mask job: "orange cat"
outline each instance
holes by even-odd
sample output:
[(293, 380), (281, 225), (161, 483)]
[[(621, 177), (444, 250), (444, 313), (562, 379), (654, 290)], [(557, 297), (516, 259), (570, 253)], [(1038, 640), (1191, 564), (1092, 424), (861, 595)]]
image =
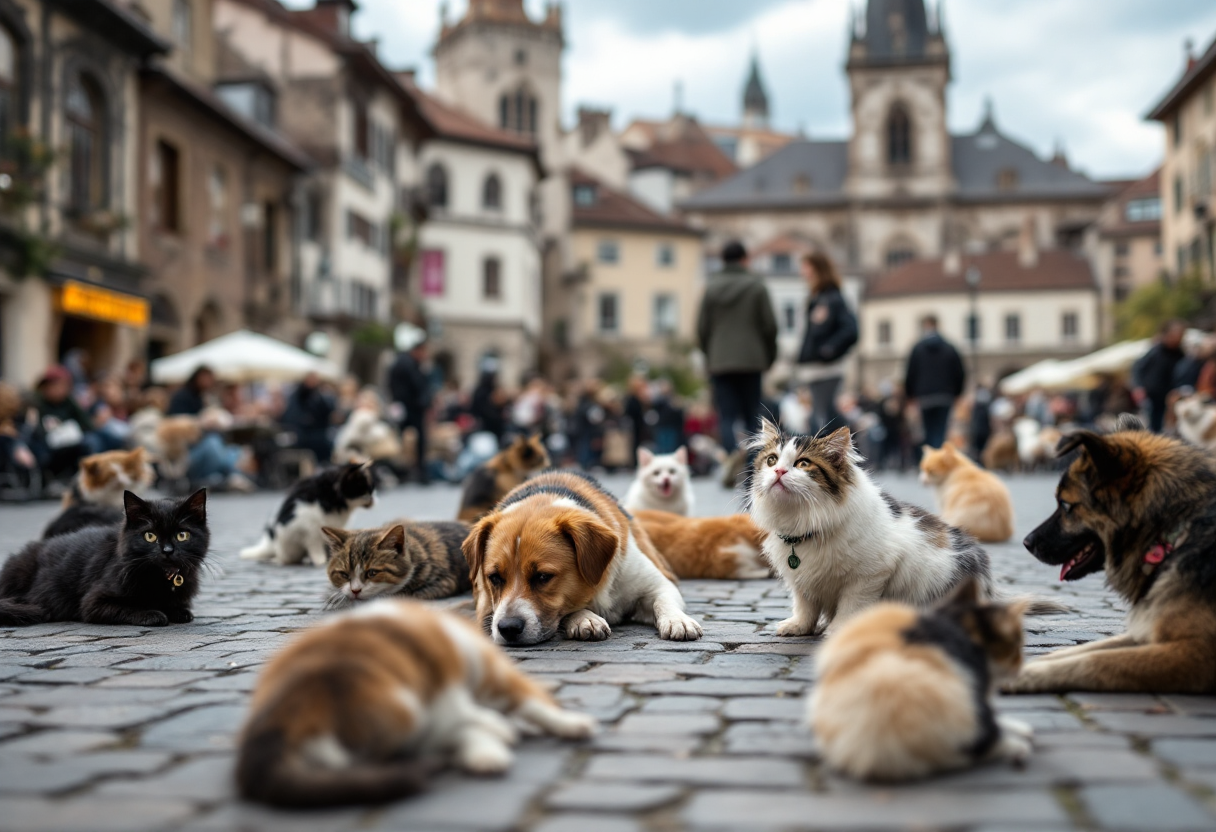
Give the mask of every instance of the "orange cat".
[(679, 578), (738, 579), (768, 578), (773, 575), (761, 552), (764, 535), (745, 513), (724, 517), (692, 518), (669, 512), (642, 509), (633, 514)]
[(937, 488), (940, 517), (947, 523), (965, 530), (982, 542), (1003, 542), (1012, 537), (1014, 530), (1014, 512), (1010, 493), (1004, 483), (994, 474), (980, 468), (950, 442), (945, 442), (940, 450), (924, 445), (921, 466), (921, 483)]

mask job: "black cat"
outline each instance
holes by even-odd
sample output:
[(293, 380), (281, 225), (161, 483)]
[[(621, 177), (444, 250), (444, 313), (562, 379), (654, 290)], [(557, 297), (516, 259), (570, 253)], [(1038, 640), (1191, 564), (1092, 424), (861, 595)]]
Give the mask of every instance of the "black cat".
[(0, 572), (0, 627), (55, 621), (83, 621), (88, 623), (156, 626), (193, 621), (190, 605), (198, 590), (199, 573), (209, 546), (205, 489), (187, 498), (145, 501), (128, 491), (124, 493), (125, 516), (120, 527), (89, 528), (30, 544), (7, 560)]
[(43, 540), (68, 534), (88, 528), (99, 527), (116, 527), (122, 524), (124, 517), (123, 511), (108, 506), (83, 503), (77, 503), (68, 507), (49, 524), (43, 534)]

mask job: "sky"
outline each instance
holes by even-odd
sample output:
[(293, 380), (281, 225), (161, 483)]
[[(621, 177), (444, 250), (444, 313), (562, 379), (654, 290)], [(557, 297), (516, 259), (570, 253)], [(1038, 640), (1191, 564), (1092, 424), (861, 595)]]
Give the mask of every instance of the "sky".
[[(969, 133), (980, 123), (986, 98), (991, 98), (998, 127), (1046, 157), (1059, 142), (1074, 167), (1099, 178), (1135, 177), (1149, 173), (1162, 157), (1162, 127), (1142, 117), (1182, 73), (1186, 38), (1200, 55), (1216, 35), (1216, 1), (1193, 0), (944, 0), (941, 13), (952, 58), (952, 82), (948, 90), (949, 129)], [(753, 49), (758, 53), (774, 127), (830, 140), (849, 134), (848, 90), (843, 69), (851, 10), (864, 8), (861, 0), (568, 0), (563, 3), (567, 43), (564, 59), (563, 111), (568, 126), (579, 104), (611, 108), (618, 129), (634, 118), (663, 118), (672, 112), (677, 83), (681, 87), (683, 109), (706, 123), (734, 124), (740, 119), (742, 91)], [(422, 86), (433, 87), (434, 67), (430, 54), (439, 26), (440, 0), (358, 0), (361, 9), (353, 21), (357, 38), (379, 38), (381, 59), (392, 67), (416, 67)], [(545, 0), (524, 0), (536, 20), (543, 15)], [(462, 15), (467, 0), (450, 0), (449, 19)], [(291, 6), (311, 5), (311, 0), (288, 0)]]

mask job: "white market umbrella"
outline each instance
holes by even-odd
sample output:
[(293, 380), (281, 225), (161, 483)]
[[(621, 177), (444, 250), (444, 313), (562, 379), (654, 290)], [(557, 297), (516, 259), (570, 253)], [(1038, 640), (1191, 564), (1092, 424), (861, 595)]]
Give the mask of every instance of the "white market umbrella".
[(1046, 388), (1055, 384), (1061, 379), (1063, 374), (1061, 368), (1066, 364), (1055, 359), (1046, 359), (1010, 375), (1000, 382), (1000, 391), (1007, 395), (1018, 395), (1029, 392), (1035, 389)]
[(336, 379), (339, 373), (331, 363), (290, 345), (267, 336), (245, 330), (240, 330), (217, 338), (193, 348), (153, 361), (150, 368), (153, 382), (159, 384), (184, 383), (195, 370), (204, 365), (212, 369), (220, 380), (238, 383), (261, 381), (297, 381), (310, 372), (316, 372), (326, 378)]

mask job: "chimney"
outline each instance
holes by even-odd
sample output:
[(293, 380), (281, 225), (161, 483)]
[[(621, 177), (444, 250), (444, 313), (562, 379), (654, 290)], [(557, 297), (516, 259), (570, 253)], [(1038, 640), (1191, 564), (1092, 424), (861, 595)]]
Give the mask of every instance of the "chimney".
[(315, 4), (310, 16), (331, 31), (343, 37), (350, 37), (350, 17), (358, 8), (354, 0), (315, 0)]
[(611, 110), (580, 106), (577, 113), (578, 123), (582, 144), (584, 148), (594, 142), (599, 135), (610, 130)]
[(1062, 142), (1057, 139), (1052, 157), (1050, 161), (1054, 165), (1065, 170), (1070, 170), (1069, 165), (1065, 150)]
[(961, 255), (957, 248), (951, 248), (946, 253), (943, 259), (943, 270), (946, 275), (953, 276), (959, 275), (961, 271)]
[(1184, 64), (1185, 68), (1184, 72), (1188, 72), (1192, 69), (1196, 62), (1193, 50), (1193, 40), (1190, 38), (1186, 38), (1183, 45), (1184, 53)]
[(1021, 268), (1034, 268), (1039, 262), (1039, 253), (1035, 237), (1034, 218), (1028, 215), (1025, 219), (1018, 240), (1018, 263)]

